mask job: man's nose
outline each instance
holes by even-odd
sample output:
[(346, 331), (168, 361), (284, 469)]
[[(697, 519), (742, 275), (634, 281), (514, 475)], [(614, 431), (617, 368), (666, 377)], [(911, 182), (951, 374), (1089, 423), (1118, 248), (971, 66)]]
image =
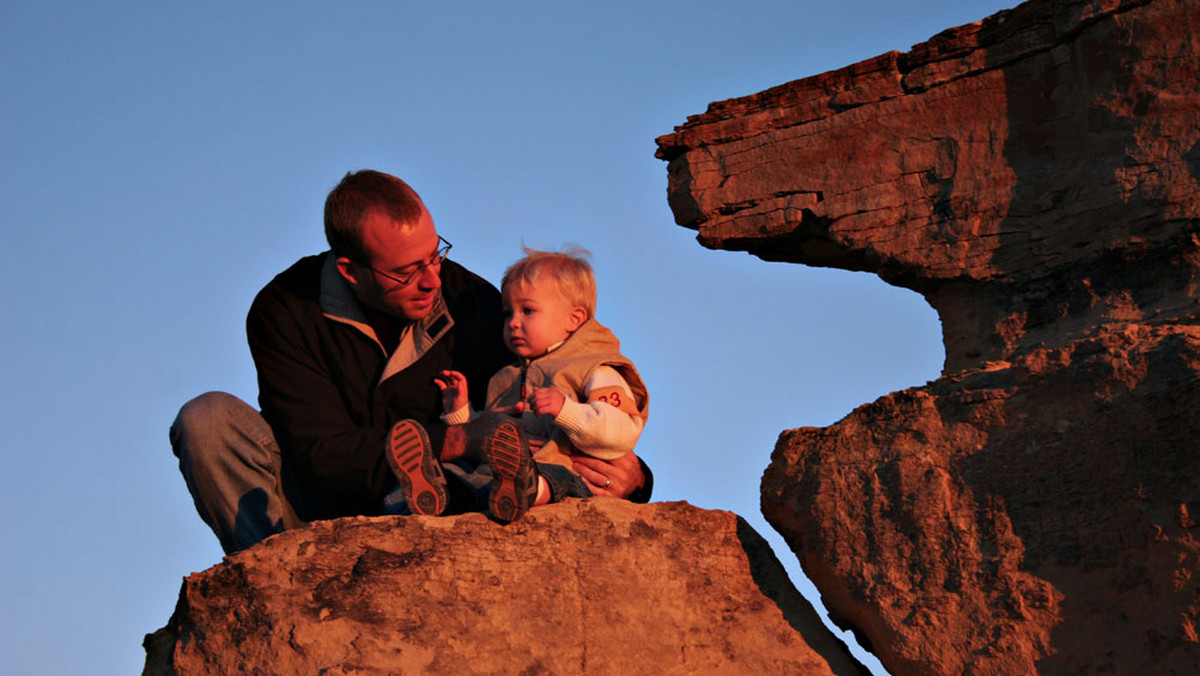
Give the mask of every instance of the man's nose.
[(427, 290), (434, 290), (440, 288), (441, 284), (440, 273), (440, 264), (426, 266), (421, 269), (418, 281), (420, 288)]

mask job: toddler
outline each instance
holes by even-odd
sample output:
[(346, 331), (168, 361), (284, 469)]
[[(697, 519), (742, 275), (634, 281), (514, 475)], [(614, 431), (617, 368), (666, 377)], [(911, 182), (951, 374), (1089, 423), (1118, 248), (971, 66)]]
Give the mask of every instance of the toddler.
[[(586, 251), (547, 252), (525, 249), (526, 256), (508, 268), (500, 285), (505, 319), (504, 342), (519, 360), (497, 372), (488, 382), (485, 413), (473, 413), (469, 406), (467, 377), (456, 371), (443, 371), (435, 381), (442, 393), (445, 423), (456, 425), (484, 419), (492, 428), (482, 446), (486, 463), (475, 470), (489, 479), (473, 482), (481, 490), (488, 490), (488, 509), (496, 519), (509, 522), (519, 518), (532, 506), (593, 494), (584, 480), (571, 469), (570, 453), (580, 452), (608, 461), (633, 450), (647, 420), (648, 392), (633, 363), (621, 353), (618, 339), (595, 319), (596, 289), (593, 270), (584, 258)], [(428, 513), (420, 509), (405, 489), (414, 512)], [(403, 472), (397, 471), (402, 487), (409, 486)]]

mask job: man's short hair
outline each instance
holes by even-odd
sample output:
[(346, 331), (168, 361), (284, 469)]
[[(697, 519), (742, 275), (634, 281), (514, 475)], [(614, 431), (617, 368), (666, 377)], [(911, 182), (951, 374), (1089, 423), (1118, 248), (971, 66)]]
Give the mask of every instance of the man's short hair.
[(419, 219), (424, 209), (423, 203), (415, 191), (401, 179), (379, 171), (362, 170), (348, 173), (327, 196), (324, 211), (324, 222), (326, 238), (335, 255), (348, 258), (358, 263), (369, 264), (362, 242), (362, 221), (368, 213), (378, 210), (387, 214), (396, 222), (402, 224), (415, 224)]
[(589, 319), (594, 318), (597, 301), (597, 290), (593, 269), (586, 259), (591, 253), (584, 249), (574, 248), (558, 252), (541, 251), (523, 247), (526, 255), (508, 268), (502, 278), (501, 291), (516, 283), (522, 283), (534, 286), (549, 282), (556, 283), (564, 298), (572, 305), (584, 308)]

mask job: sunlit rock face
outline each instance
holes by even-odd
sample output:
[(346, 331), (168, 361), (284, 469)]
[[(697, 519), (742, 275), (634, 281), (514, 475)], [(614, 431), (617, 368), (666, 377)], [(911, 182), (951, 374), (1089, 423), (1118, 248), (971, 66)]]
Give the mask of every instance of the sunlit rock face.
[(479, 514), (450, 517), (383, 517), (334, 520), (277, 535), (185, 580), (176, 612), (167, 626), (146, 638), (146, 674), (618, 674), (857, 674), (861, 668), (797, 592), (764, 541), (737, 515), (699, 509), (681, 502), (642, 505), (602, 498), (537, 507), (516, 523), (500, 525)]
[(941, 379), (862, 406), (834, 426), (784, 431), (763, 480), (763, 513), (788, 541), (833, 613), (864, 636), (893, 674), (1195, 673), (1200, 655), (1200, 325), (1200, 13), (1194, 0), (1098, 1), (1029, 1), (978, 23), (951, 29), (914, 48), (712, 106), (659, 140), (659, 157), (669, 161), (669, 200), (679, 224), (696, 229), (704, 247), (749, 251), (765, 259), (867, 271), (922, 294), (941, 317), (947, 359)]

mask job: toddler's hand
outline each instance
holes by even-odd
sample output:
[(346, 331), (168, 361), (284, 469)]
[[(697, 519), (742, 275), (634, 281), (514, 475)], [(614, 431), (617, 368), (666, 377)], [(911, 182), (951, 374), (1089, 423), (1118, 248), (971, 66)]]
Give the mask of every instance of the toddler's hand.
[(467, 379), (461, 372), (447, 370), (434, 377), (434, 381), (441, 392), (444, 412), (448, 414), (458, 410), (469, 405), (468, 386)]
[(565, 396), (558, 390), (552, 387), (540, 387), (534, 389), (529, 401), (532, 411), (538, 415), (549, 415), (552, 417), (557, 416), (561, 410), (565, 401)]

